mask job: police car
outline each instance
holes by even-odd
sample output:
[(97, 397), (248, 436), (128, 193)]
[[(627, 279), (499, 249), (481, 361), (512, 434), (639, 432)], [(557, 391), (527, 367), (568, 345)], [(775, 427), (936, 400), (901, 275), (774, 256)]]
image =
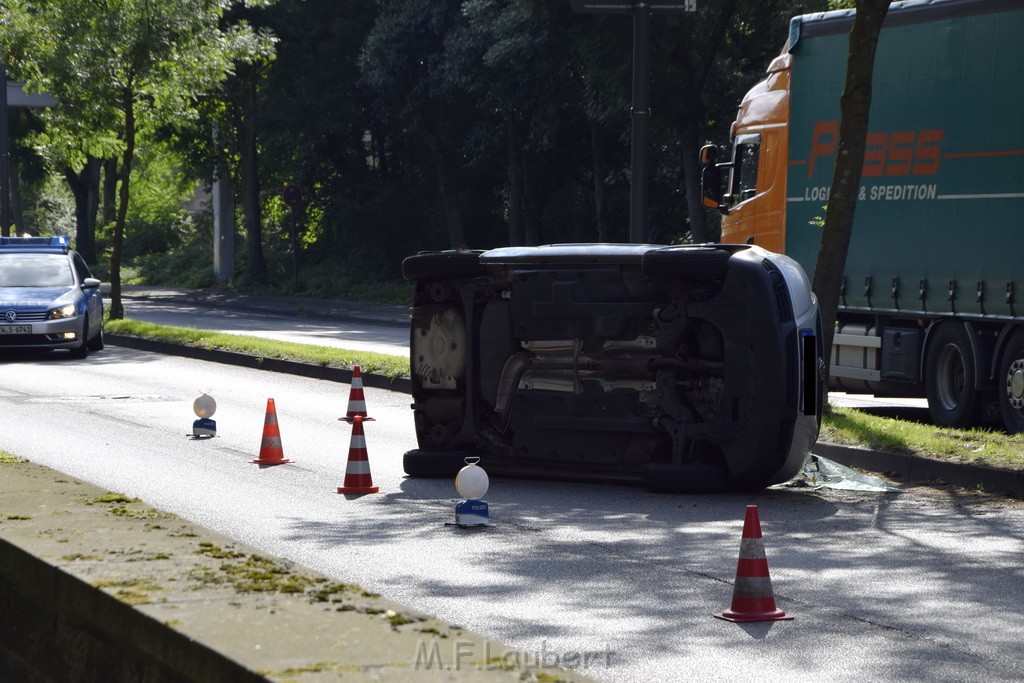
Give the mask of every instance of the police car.
[(84, 358), (90, 352), (103, 349), (103, 300), (100, 291), (100, 280), (93, 277), (81, 256), (70, 248), (64, 236), (50, 237), (0, 237), (0, 349), (68, 349), (73, 358)]

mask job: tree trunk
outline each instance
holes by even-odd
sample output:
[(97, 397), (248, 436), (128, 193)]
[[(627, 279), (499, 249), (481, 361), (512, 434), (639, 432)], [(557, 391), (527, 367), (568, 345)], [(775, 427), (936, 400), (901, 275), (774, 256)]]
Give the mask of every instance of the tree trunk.
[(96, 222), (99, 200), (99, 181), (101, 164), (99, 158), (89, 157), (81, 171), (77, 172), (67, 168), (64, 173), (75, 202), (76, 228), (75, 248), (89, 265), (98, 262), (95, 237)]
[(114, 221), (116, 213), (116, 204), (118, 176), (117, 157), (112, 157), (103, 161), (102, 202), (99, 227), (104, 228)]
[(682, 156), (683, 182), (685, 191), (690, 233), (694, 243), (703, 243), (717, 240), (708, 228), (700, 185), (701, 168), (699, 162), (699, 138), (697, 112), (691, 112), (685, 119), (681, 132), (680, 148)]
[[(418, 122), (417, 128), (431, 153), (434, 161), (439, 191), (448, 229), (450, 246), (454, 249), (466, 249), (462, 215), (462, 211), (458, 195), (458, 186), (457, 177), (447, 150), (451, 148), (447, 141), (443, 142), (438, 137), (427, 125), (421, 117)], [(444, 111), (440, 115), (444, 117)]]
[(608, 174), (606, 148), (603, 125), (596, 121), (591, 121), (590, 130), (593, 172), (595, 214), (597, 239), (598, 242), (607, 242), (610, 238), (609, 234), (607, 200), (607, 193), (605, 180)]
[(246, 237), (249, 276), (254, 283), (264, 283), (267, 278), (267, 268), (262, 245), (262, 216), (260, 198), (261, 187), (258, 172), (258, 147), (256, 113), (256, 79), (251, 73), (249, 78), (242, 79), (246, 90), (244, 104), (239, 124), (241, 193), (241, 200)]
[(524, 242), (524, 227), (523, 223), (524, 201), (522, 147), (517, 135), (513, 112), (507, 112), (508, 177), (509, 197), (508, 222), (509, 246), (522, 246)]
[(23, 231), (27, 230), (24, 220), (22, 196), (21, 194), (20, 173), (19, 165), (16, 159), (11, 159), (10, 166), (10, 185), (11, 211), (13, 223), (19, 230)]
[(815, 269), (813, 289), (818, 298), (820, 313), (823, 324), (825, 359), (830, 360), (847, 254), (850, 241), (864, 158), (872, 91), (872, 80), (876, 49), (880, 31), (890, 4), (890, 0), (857, 0), (855, 18), (850, 32), (847, 70), (844, 90), (841, 97), (841, 114), (837, 155), (825, 217), (825, 223)]
[(125, 146), (121, 159), (119, 174), (120, 183), (110, 262), (110, 280), (111, 284), (109, 314), (110, 319), (118, 320), (124, 318), (124, 310), (121, 295), (121, 281), (120, 272), (126, 221), (130, 195), (130, 179), (134, 153), (136, 130), (134, 106), (134, 95), (129, 83), (122, 105), (125, 121), (124, 138)]

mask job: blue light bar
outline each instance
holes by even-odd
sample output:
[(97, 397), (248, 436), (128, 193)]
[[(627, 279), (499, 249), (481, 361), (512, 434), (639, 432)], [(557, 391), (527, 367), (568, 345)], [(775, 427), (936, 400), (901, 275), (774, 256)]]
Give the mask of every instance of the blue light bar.
[(63, 236), (39, 237), (8, 237), (0, 236), (0, 252), (10, 251), (41, 253), (53, 253), (66, 254), (69, 250), (67, 239)]

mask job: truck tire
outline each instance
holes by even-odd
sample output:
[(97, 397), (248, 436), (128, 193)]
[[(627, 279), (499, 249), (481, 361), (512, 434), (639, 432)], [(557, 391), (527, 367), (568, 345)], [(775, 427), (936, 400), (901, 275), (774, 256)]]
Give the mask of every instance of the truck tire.
[(1011, 334), (1000, 354), (996, 375), (996, 380), (1002, 419), (1007, 431), (1011, 433), (1024, 432), (1024, 330), (1017, 330)]
[(925, 369), (926, 395), (931, 416), (935, 425), (959, 428), (972, 427), (979, 424), (983, 405), (980, 394), (975, 388), (978, 364), (968, 331), (962, 323), (940, 324), (928, 342)]
[(471, 277), (482, 274), (479, 258), (481, 251), (466, 251), (448, 250), (436, 252), (427, 252), (408, 257), (403, 260), (402, 267), (403, 277), (408, 280), (446, 276), (451, 277)]
[(478, 453), (467, 450), (442, 451), (418, 449), (413, 449), (405, 453), (403, 457), (403, 468), (406, 474), (414, 478), (454, 478), (462, 468), (466, 466), (465, 458), (470, 457), (479, 457)]
[(649, 251), (643, 254), (641, 262), (642, 271), (646, 276), (656, 279), (690, 278), (701, 279), (716, 279), (724, 277), (728, 269), (728, 262), (731, 255), (729, 251), (712, 247), (690, 247), (688, 248), (669, 248)]

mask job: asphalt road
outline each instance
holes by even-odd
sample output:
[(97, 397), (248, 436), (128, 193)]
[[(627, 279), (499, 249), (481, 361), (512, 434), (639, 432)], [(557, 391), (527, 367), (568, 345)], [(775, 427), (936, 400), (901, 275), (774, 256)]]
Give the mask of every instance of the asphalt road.
[(270, 339), (402, 356), (408, 356), (409, 332), (407, 308), (399, 306), (366, 304), (354, 302), (321, 300), (292, 297), (259, 297), (173, 288), (126, 287), (123, 296), (126, 317), (146, 322), (261, 337)]
[[(451, 481), (406, 479), (401, 470), (401, 453), (415, 444), (407, 395), (367, 388), (367, 449), (379, 495), (340, 496), (351, 429), (337, 419), (347, 408), (348, 385), (158, 355), (112, 346), (82, 362), (57, 355), (20, 357), (0, 363), (0, 408), (5, 416), (2, 449), (153, 505), (275, 555), (363, 587), (526, 651), (551, 654), (596, 653), (586, 674), (603, 681), (700, 680), (1020, 680), (1024, 675), (1020, 646), (1024, 622), (1019, 606), (1024, 595), (1024, 505), (1016, 500), (917, 486), (900, 493), (866, 493), (783, 487), (749, 495), (664, 496), (633, 488), (495, 478), (487, 495), (494, 526), (471, 531), (450, 527), (456, 495)], [(731, 604), (744, 510), (749, 503), (758, 505), (776, 601), (795, 621), (736, 625), (712, 618)], [(257, 455), (269, 397), (275, 398), (285, 454), (294, 463), (265, 469), (250, 463)], [(186, 438), (199, 388), (209, 389), (217, 401), (218, 438), (202, 442)]]

